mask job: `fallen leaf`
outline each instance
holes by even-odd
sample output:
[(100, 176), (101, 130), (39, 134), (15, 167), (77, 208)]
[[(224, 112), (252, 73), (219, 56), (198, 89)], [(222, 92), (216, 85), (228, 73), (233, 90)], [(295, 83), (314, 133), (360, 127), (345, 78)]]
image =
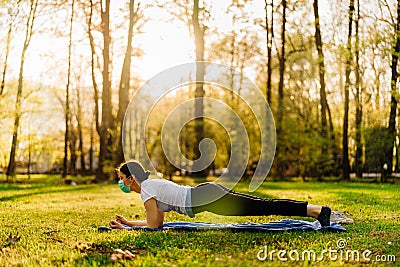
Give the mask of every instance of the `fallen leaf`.
[(114, 249), (114, 253), (118, 253), (117, 254), (119, 253), (122, 254), (126, 253), (122, 250), (120, 249)]
[(129, 250), (125, 250), (125, 257), (123, 258), (130, 260), (134, 260), (135, 255), (130, 252)]
[(115, 262), (122, 259), (123, 260), (134, 260), (135, 256), (133, 253), (128, 250), (122, 251), (124, 250), (118, 249), (114, 249), (114, 253), (111, 256), (111, 260)]
[(111, 256), (111, 260), (115, 262), (117, 262), (119, 260), (119, 256), (118, 258), (117, 254), (112, 254)]
[(1, 249), (2, 253), (5, 253), (10, 251), (10, 248), (6, 247), (4, 247)]
[(9, 236), (9, 237), (5, 240), (11, 244), (14, 244), (18, 242), (19, 240), (20, 242), (20, 238), (22, 237), (18, 236), (18, 232), (15, 236), (12, 236), (11, 232)]

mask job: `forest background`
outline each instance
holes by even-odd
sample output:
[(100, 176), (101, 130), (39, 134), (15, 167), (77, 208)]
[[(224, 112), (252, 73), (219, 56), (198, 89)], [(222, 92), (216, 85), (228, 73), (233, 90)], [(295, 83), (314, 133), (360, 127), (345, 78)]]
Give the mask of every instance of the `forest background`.
[[(272, 176), (326, 177), (333, 176), (349, 181), (351, 172), (362, 178), (364, 173), (383, 173), (388, 175), (399, 170), (398, 81), (398, 57), (400, 50), (400, 1), (388, 0), (310, 1), (247, 1), (243, 0), (221, 1), (178, 0), (172, 1), (112, 1), (50, 0), (2, 1), (0, 7), (1, 88), (0, 93), (0, 166), (8, 179), (18, 173), (59, 173), (64, 177), (71, 175), (94, 175), (96, 183), (106, 181), (114, 177), (114, 168), (124, 160), (121, 138), (124, 115), (131, 98), (144, 82), (166, 68), (193, 61), (208, 61), (220, 63), (233, 68), (257, 84), (267, 100), (274, 115), (277, 135), (277, 150), (271, 170)], [(230, 159), (230, 139), (212, 120), (194, 120), (181, 131), (179, 142), (185, 156), (189, 159), (199, 158), (198, 144), (203, 137), (210, 137), (217, 143), (218, 153), (209, 171), (213, 174), (223, 172)], [(157, 170), (166, 175), (171, 176), (182, 172), (169, 163), (162, 150), (160, 135), (163, 116), (155, 116), (145, 136), (135, 133), (148, 122), (136, 116), (131, 123), (134, 154), (128, 156), (140, 160), (143, 155), (139, 147), (144, 144)], [(237, 97), (214, 88), (196, 84), (181, 89), (175, 96), (160, 103), (159, 110), (167, 110), (184, 100), (207, 96), (218, 97), (229, 105), (242, 117), (248, 116), (248, 110), (237, 102)], [(245, 178), (251, 176), (258, 162), (260, 147), (255, 141), (251, 146)], [(257, 139), (259, 130), (251, 119), (243, 119), (250, 140)], [(190, 173), (189, 167), (189, 175), (206, 176), (206, 172)], [(200, 104), (198, 113), (207, 108)], [(241, 77), (231, 77), (232, 81)]]

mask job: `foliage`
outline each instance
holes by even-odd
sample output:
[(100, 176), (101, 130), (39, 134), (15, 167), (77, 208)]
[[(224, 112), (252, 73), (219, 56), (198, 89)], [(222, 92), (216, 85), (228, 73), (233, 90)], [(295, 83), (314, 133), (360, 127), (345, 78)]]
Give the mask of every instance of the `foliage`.
[[(314, 38), (314, 22), (312, 12), (312, 0), (289, 2), (287, 11), (286, 54), (281, 56), (277, 46), (281, 42), (282, 4), (278, 1), (273, 1), (273, 17), (268, 17), (272, 12), (265, 14), (265, 2), (243, 1), (198, 1), (205, 25), (205, 60), (219, 62), (234, 68), (255, 82), (265, 94), (266, 88), (266, 20), (274, 24), (272, 48), (272, 99), (270, 105), (275, 116), (278, 110), (278, 69), (279, 59), (284, 55), (286, 66), (284, 75), (283, 102), (284, 116), (279, 146), (282, 152), (272, 165), (272, 172), (277, 175), (316, 176), (339, 175), (341, 160), (340, 156), (343, 121), (343, 92), (345, 71), (347, 20), (348, 5), (344, 2), (328, 1), (320, 4), (320, 25), (325, 59), (327, 100), (331, 109), (335, 140), (321, 138), (318, 74), (318, 58)], [(31, 164), (44, 167), (36, 172), (57, 171), (62, 158), (61, 154), (63, 129), (64, 90), (67, 76), (67, 42), (70, 1), (39, 1), (37, 23), (31, 42), (32, 52), (26, 55), (23, 103), (17, 161), (24, 166), (28, 161), (29, 151), (33, 151)], [(361, 102), (363, 110), (362, 141), (364, 148), (368, 150), (363, 158), (369, 165), (380, 166), (381, 162), (369, 163), (375, 155), (380, 155), (381, 149), (370, 135), (378, 127), (386, 127), (391, 93), (390, 62), (393, 52), (396, 18), (396, 1), (370, 1), (360, 6), (360, 68), (362, 93)], [(133, 51), (129, 97), (136, 91), (147, 77), (167, 66), (181, 64), (183, 60), (171, 61), (191, 49), (185, 61), (192, 60), (195, 54), (193, 37), (187, 32), (193, 8), (191, 0), (177, 1), (135, 1), (138, 19), (135, 23), (132, 46)], [(98, 85), (99, 97), (104, 89), (101, 84), (103, 43), (100, 1), (77, 1), (74, 27), (71, 68), (71, 127), (77, 130), (79, 121), (82, 127), (82, 152), (74, 149), (85, 157), (87, 165), (95, 169), (99, 153), (99, 135), (95, 132), (93, 79)], [(4, 168), (8, 163), (11, 140), (10, 136), (13, 125), (14, 107), (9, 104), (15, 102), (18, 69), (24, 31), (29, 2), (3, 1), (0, 7), (0, 23), (5, 26), (0, 31), (0, 51), (6, 51), (9, 24), (12, 30), (4, 91), (0, 96), (0, 122), (3, 127), (0, 131), (0, 166)], [(112, 118), (116, 117), (119, 102), (117, 89), (120, 81), (129, 23), (128, 1), (118, 1), (111, 5), (110, 84)], [(166, 158), (162, 150), (159, 133), (163, 116), (156, 118), (148, 140), (143, 137), (132, 134), (134, 145), (148, 141), (147, 148), (160, 171), (168, 175), (176, 170)], [(243, 104), (227, 94), (217, 98), (227, 103), (241, 116), (248, 132), (251, 147), (248, 167), (256, 162), (260, 148), (256, 141), (259, 133)], [(212, 168), (225, 168), (230, 158), (230, 143), (225, 131), (211, 121), (205, 121), (206, 134), (216, 142), (219, 149)], [(193, 159), (196, 151), (193, 146), (194, 128), (189, 122), (182, 130), (180, 138), (181, 149), (189, 159)], [(350, 87), (349, 131), (349, 150), (350, 164), (354, 164), (355, 139), (354, 122), (354, 88)], [(188, 90), (174, 99), (165, 99), (158, 109), (166, 111), (184, 99), (194, 98), (194, 90)], [(107, 153), (117, 154), (120, 129), (106, 129), (112, 136)], [(90, 6), (93, 2), (92, 34), (93, 51), (87, 35)], [(184, 28), (171, 34), (160, 30), (165, 23)], [(107, 171), (112, 171), (116, 164), (115, 157), (108, 156), (105, 162)], [(140, 159), (142, 152), (133, 145), (133, 153), (125, 156)], [(218, 97), (218, 90), (206, 89), (206, 96)], [(142, 125), (144, 118), (132, 118), (132, 125)], [(328, 153), (322, 153), (320, 148), (327, 144), (329, 148)], [(4, 71), (6, 62), (1, 58), (0, 71)], [(162, 56), (157, 59), (147, 57), (159, 52)], [(69, 139), (72, 150), (79, 142)], [(79, 162), (79, 155), (75, 155), (68, 160)], [(164, 45), (165, 40), (173, 41), (173, 46)], [(350, 75), (350, 84), (355, 84), (355, 76)], [(151, 66), (151, 72), (144, 74), (146, 66)], [(91, 56), (93, 56), (93, 78), (91, 71)], [(184, 47), (186, 41), (193, 45), (188, 48)], [(78, 104), (82, 107), (80, 118)], [(227, 77), (233, 80), (241, 77)], [(352, 71), (356, 67), (352, 61)], [(168, 64), (161, 63), (168, 59)]]
[(382, 166), (387, 163), (387, 159), (385, 153), (390, 146), (390, 142), (391, 138), (389, 138), (389, 132), (387, 128), (379, 127), (374, 127), (376, 128), (371, 128), (366, 131), (365, 136), (366, 142), (365, 140), (366, 145), (365, 156), (365, 167), (367, 172), (382, 172)]

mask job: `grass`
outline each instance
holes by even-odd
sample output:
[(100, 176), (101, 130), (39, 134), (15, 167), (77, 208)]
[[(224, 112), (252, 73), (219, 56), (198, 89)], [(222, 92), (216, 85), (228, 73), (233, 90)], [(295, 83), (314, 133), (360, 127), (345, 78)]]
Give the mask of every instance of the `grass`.
[[(144, 209), (138, 194), (123, 194), (116, 185), (63, 185), (57, 176), (33, 176), (29, 181), (22, 175), (10, 184), (0, 183), (0, 217), (2, 221), (0, 227), (0, 266), (102, 266), (106, 265), (125, 266), (267, 266), (332, 266), (399, 265), (400, 257), (400, 242), (399, 184), (325, 183), (308, 182), (304, 183), (282, 182), (264, 183), (254, 194), (259, 196), (305, 200), (311, 203), (330, 205), (333, 209), (349, 212), (356, 223), (345, 227), (349, 231), (340, 233), (322, 232), (299, 232), (263, 233), (237, 232), (222, 230), (189, 232), (175, 231), (150, 232), (144, 231), (127, 231), (97, 232), (98, 225), (107, 225), (117, 212), (131, 219), (144, 219)], [(392, 255), (396, 256), (396, 261), (390, 258), (391, 262), (331, 261), (327, 255), (323, 261), (291, 261), (283, 262), (278, 260), (276, 251), (273, 260), (259, 261), (256, 254), (267, 245), (269, 253), (273, 250), (284, 250), (288, 253), (292, 250), (296, 250), (301, 254), (305, 250), (314, 250), (318, 257), (324, 249), (338, 249), (336, 242), (340, 239), (346, 239), (348, 250), (357, 250), (361, 253), (367, 249), (371, 251), (370, 259), (375, 260), (375, 255), (384, 256), (388, 259)], [(193, 219), (171, 212), (166, 215), (165, 221), (196, 221), (226, 223), (239, 222), (263, 222), (274, 221), (284, 218), (277, 216), (253, 217), (227, 217), (206, 213), (199, 214)], [(113, 263), (110, 258), (114, 248), (127, 249), (135, 254), (135, 260)], [(6, 241), (8, 236), (17, 232), (22, 239), (12, 245)], [(246, 192), (249, 184), (238, 184), (236, 191)], [(4, 181), (5, 177), (0, 177), (0, 181)], [(295, 218), (300, 219), (311, 220), (306, 218)]]

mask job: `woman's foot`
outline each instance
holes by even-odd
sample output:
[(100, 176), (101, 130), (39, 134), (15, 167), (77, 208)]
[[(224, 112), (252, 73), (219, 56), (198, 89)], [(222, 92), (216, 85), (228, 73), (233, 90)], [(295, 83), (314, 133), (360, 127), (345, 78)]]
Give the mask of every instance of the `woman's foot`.
[(327, 206), (322, 206), (321, 210), (317, 218), (318, 221), (320, 222), (321, 226), (330, 226), (330, 220), (331, 212), (331, 208)]
[(307, 216), (315, 218), (319, 221), (322, 226), (329, 226), (330, 224), (331, 208), (327, 206), (321, 206), (312, 204), (308, 204), (307, 207)]
[(330, 220), (339, 224), (354, 224), (354, 220), (346, 216), (346, 212), (338, 211), (332, 211)]

